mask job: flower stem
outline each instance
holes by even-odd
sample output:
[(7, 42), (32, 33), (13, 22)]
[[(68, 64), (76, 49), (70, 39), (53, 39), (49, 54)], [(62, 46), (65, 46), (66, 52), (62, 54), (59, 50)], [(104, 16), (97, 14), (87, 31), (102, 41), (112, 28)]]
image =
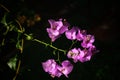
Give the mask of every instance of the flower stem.
[(44, 42), (37, 39), (34, 39), (32, 40), (42, 44), (46, 46), (48, 46), (56, 50), (63, 52), (65, 55), (66, 51), (67, 50), (60, 49), (50, 44)]
[(72, 42), (72, 43), (69, 48), (69, 51), (77, 41), (77, 40), (73, 41)]

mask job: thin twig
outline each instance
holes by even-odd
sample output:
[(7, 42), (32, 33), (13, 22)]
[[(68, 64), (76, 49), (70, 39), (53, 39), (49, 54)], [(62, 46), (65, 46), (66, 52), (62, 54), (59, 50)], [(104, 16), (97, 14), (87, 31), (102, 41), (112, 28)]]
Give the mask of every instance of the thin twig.
[(77, 40), (73, 41), (72, 42), (72, 43), (69, 48), (69, 51), (77, 41)]
[(1, 7), (3, 8), (8, 12), (10, 12), (4, 5), (0, 4)]
[(20, 30), (21, 31), (23, 31), (23, 29), (19, 21), (18, 20), (14, 20), (18, 23)]
[[(18, 65), (16, 71), (16, 73), (14, 77), (13, 76), (13, 80), (17, 80), (16, 79), (19, 73), (21, 64), (21, 60), (19, 58)], [(21, 44), (21, 48), (19, 49), (21, 54), (23, 53), (23, 49), (24, 39), (22, 39)], [(22, 26), (20, 25), (19, 21), (16, 20), (16, 21), (18, 24), (20, 28), (20, 31), (23, 32)]]
[(60, 51), (64, 53), (66, 52), (66, 50), (60, 49), (50, 44), (44, 42), (37, 39), (33, 39), (33, 41), (35, 41), (45, 45), (46, 46), (48, 46), (56, 50)]

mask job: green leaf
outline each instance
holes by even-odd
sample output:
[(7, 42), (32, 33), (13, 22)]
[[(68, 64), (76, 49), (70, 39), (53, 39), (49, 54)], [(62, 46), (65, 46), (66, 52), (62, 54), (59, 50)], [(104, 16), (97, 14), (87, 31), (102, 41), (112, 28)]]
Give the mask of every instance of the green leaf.
[(7, 14), (5, 14), (2, 19), (1, 22), (3, 24), (6, 26), (7, 26), (6, 17)]
[(21, 33), (18, 32), (17, 40), (16, 47), (18, 49), (22, 48), (21, 47), (21, 38), (20, 40)]
[(16, 48), (19, 49), (21, 48), (20, 40), (19, 39), (16, 45)]
[(18, 56), (15, 56), (11, 58), (7, 63), (7, 64), (11, 69), (16, 70), (17, 57)]

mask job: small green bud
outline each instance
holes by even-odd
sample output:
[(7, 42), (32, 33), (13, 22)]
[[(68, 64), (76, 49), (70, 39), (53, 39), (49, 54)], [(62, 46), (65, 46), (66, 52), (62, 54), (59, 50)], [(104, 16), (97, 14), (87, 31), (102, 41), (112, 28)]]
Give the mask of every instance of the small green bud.
[(32, 34), (28, 35), (27, 35), (26, 39), (28, 40), (32, 40), (33, 39)]

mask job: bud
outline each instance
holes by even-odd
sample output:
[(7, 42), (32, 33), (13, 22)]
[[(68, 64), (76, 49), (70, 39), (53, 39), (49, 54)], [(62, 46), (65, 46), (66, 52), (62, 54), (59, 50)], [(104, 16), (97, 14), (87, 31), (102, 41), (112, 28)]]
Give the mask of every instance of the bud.
[(28, 40), (32, 40), (33, 38), (32, 34), (28, 34), (30, 35), (26, 35), (26, 39)]

